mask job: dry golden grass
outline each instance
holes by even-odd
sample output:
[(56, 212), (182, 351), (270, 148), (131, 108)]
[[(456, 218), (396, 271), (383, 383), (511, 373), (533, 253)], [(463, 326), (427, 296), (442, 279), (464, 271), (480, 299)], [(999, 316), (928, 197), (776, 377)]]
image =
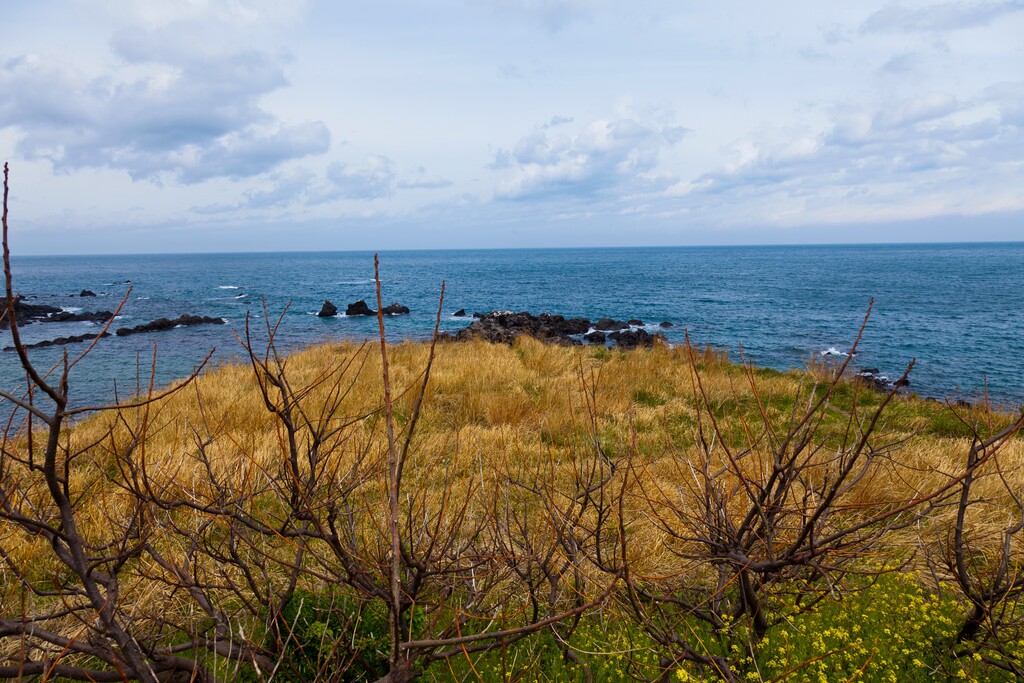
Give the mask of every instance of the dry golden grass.
[[(651, 520), (672, 518), (672, 504), (685, 511), (702, 491), (690, 465), (698, 459), (696, 430), (713, 416), (727, 445), (739, 449), (754, 444), (736, 467), (752, 480), (763, 480), (770, 462), (765, 429), (784, 432), (796, 401), (799, 411), (822, 376), (742, 369), (721, 354), (660, 347), (626, 353), (601, 349), (556, 347), (523, 338), (511, 347), (478, 342), (439, 345), (408, 467), (404, 505), (426, 519), (447, 519), (465, 503), (472, 519), (485, 514), (509, 489), (509, 481), (543, 481), (550, 490), (568, 493), (595, 456), (594, 435), (611, 461), (631, 461), (634, 481), (624, 503), (635, 571), (657, 578), (689, 568), (678, 559), (687, 549), (670, 542)], [(267, 520), (274, 519), (276, 505), (262, 483), (284, 466), (283, 430), (263, 404), (254, 373), (249, 366), (226, 366), (209, 373), (167, 399), (143, 408), (99, 415), (74, 426), (67, 437), (70, 450), (89, 447), (72, 465), (71, 489), (79, 499), (79, 524), (94, 546), (119, 540), (133, 522), (134, 502), (122, 485), (128, 443), (137, 442), (131, 454), (166, 496), (204, 502), (217, 494), (209, 484), (210, 473), (235, 489), (240, 499), (250, 495), (267, 499)], [(306, 349), (291, 355), (285, 363), (290, 383), (312, 425), (327, 419), (326, 406), (341, 404), (329, 419), (343, 428), (331, 437), (332, 458), (322, 464), (321, 476), (338, 480), (358, 461), (365, 467), (379, 466), (385, 454), (379, 346), (341, 343)], [(844, 503), (850, 515), (948, 484), (962, 470), (970, 441), (951, 430), (950, 409), (934, 401), (899, 399), (883, 416), (875, 437), (877, 444), (898, 443), (885, 463), (859, 483)], [(973, 534), (994, 537), (1016, 511), (1002, 481), (1023, 482), (1024, 442), (1018, 437), (1003, 449), (973, 493), (988, 501), (968, 520)], [(396, 419), (403, 426), (412, 413), (429, 348), (418, 342), (389, 347)], [(30, 568), (33, 580), (60, 584), (63, 572), (44, 543), (0, 523), (0, 543), (13, 563)], [(152, 562), (142, 562), (122, 589), (123, 598), (136, 602), (140, 613), (186, 610), (187, 600), (153, 578), (163, 574)], [(851, 409), (861, 424), (883, 397), (844, 381), (816, 437), (835, 451)], [(923, 543), (938, 542), (949, 529), (951, 509), (941, 507), (930, 510), (917, 527), (892, 536), (893, 552), (905, 560)], [(362, 533), (370, 553), (384, 557), (383, 537), (386, 490), (381, 486), (360, 489), (357, 504), (372, 512)], [(153, 513), (167, 553), (181, 552), (170, 525), (198, 525), (186, 511)], [(1013, 416), (963, 408), (966, 422), (997, 429)], [(5, 607), (16, 603), (17, 585), (10, 573), (0, 568), (0, 596)], [(25, 474), (26, 495), (45, 509), (45, 494), (31, 475)], [(550, 521), (533, 506), (535, 528), (549, 534)], [(721, 445), (712, 451), (713, 468), (728, 467)], [(734, 489), (736, 510), (743, 508), (743, 497)], [(201, 442), (207, 459), (198, 457)]]

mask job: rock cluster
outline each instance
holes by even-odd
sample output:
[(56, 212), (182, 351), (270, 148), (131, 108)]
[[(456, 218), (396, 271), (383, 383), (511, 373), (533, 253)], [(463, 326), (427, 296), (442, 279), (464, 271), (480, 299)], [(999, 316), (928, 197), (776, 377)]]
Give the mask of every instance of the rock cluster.
[[(376, 316), (377, 312), (369, 307), (363, 299), (347, 305), (345, 316)], [(402, 315), (410, 313), (410, 309), (406, 306), (396, 303), (394, 303), (382, 309), (383, 315)]]
[(114, 314), (108, 311), (84, 312), (74, 313), (66, 311), (60, 308), (46, 305), (27, 303), (24, 297), (19, 296), (14, 300), (13, 307), (16, 322), (21, 325), (25, 325), (35, 322), (105, 322), (112, 318)]
[[(46, 340), (34, 343), (24, 345), (24, 349), (30, 349), (54, 346), (63, 346), (68, 344), (94, 340), (96, 334), (83, 334), (66, 337), (59, 337), (52, 340)], [(15, 346), (6, 346), (3, 350), (8, 351), (15, 350)], [(108, 332), (104, 332), (99, 336), (104, 337), (111, 336)]]
[(614, 341), (620, 348), (652, 347), (657, 339), (663, 340), (661, 333), (653, 335), (635, 325), (643, 325), (642, 321), (632, 320), (624, 322), (604, 317), (593, 324), (587, 318), (572, 318), (546, 313), (535, 315), (528, 312), (497, 311), (489, 313), (474, 313), (474, 322), (451, 337), (456, 341), (480, 339), (495, 343), (511, 343), (520, 335), (530, 336), (544, 342), (562, 345), (581, 345), (585, 342), (604, 345), (609, 340)]
[(187, 314), (182, 314), (179, 318), (172, 320), (165, 318), (159, 318), (150, 322), (131, 328), (121, 328), (116, 331), (117, 336), (125, 336), (134, 334), (169, 330), (178, 327), (186, 327), (204, 324), (225, 324), (223, 318), (202, 316), (195, 316)]
[(879, 374), (879, 369), (875, 368), (862, 368), (854, 375), (858, 380), (867, 386), (877, 391), (887, 392), (894, 388), (904, 388), (910, 386), (910, 381), (906, 378), (899, 379), (894, 382), (889, 379), (886, 375)]
[(376, 315), (376, 311), (372, 309), (366, 304), (365, 300), (359, 300), (353, 303), (347, 305), (345, 316), (369, 316)]

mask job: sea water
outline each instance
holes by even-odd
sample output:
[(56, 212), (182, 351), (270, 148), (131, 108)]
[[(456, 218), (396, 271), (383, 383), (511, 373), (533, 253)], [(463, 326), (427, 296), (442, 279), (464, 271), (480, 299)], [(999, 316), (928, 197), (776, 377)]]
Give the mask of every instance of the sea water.
[[(823, 355), (848, 353), (872, 298), (875, 304), (852, 367), (873, 368), (894, 379), (915, 359), (910, 388), (923, 396), (974, 400), (986, 390), (995, 402), (1015, 406), (1024, 403), (1024, 243), (915, 245), (397, 251), (380, 253), (384, 305), (398, 301), (411, 309), (410, 315), (386, 319), (389, 340), (429, 338), (433, 327), (442, 281), (447, 284), (440, 328), (455, 332), (471, 320), (451, 316), (454, 311), (522, 310), (585, 317), (641, 318), (655, 331), (662, 320), (675, 325), (664, 331), (671, 344), (683, 343), (687, 331), (694, 343), (722, 348), (755, 364), (782, 369), (801, 367)], [(347, 304), (363, 298), (376, 309), (372, 252), (14, 257), (14, 288), (34, 302), (74, 310), (112, 310), (127, 296), (113, 329), (187, 314), (223, 317), (228, 323), (103, 339), (71, 373), (71, 400), (77, 406), (103, 403), (147, 386), (155, 352), (157, 387), (189, 374), (213, 350), (212, 365), (241, 360), (246, 327), (258, 347), (266, 344), (268, 323), (277, 327), (277, 343), (282, 350), (338, 339), (371, 339), (377, 332), (375, 317), (317, 317), (323, 300), (331, 300), (343, 313)], [(22, 330), (27, 343), (98, 330), (90, 323), (33, 323)], [(15, 353), (0, 351), (0, 389), (16, 392), (24, 382)], [(40, 348), (29, 352), (36, 365), (47, 368), (61, 359), (61, 348)], [(72, 358), (88, 345), (74, 343), (66, 348)], [(0, 345), (10, 345), (10, 332), (2, 331)], [(96, 298), (77, 296), (82, 289), (97, 293)]]

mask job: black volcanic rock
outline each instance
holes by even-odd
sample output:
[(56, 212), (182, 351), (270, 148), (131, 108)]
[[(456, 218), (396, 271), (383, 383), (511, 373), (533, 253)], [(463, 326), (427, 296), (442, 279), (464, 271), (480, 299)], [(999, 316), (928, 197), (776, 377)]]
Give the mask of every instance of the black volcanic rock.
[(601, 318), (596, 322), (594, 326), (596, 330), (605, 331), (624, 330), (629, 328), (629, 323), (608, 318)]
[(86, 312), (74, 313), (62, 310), (44, 318), (39, 318), (38, 321), (43, 323), (60, 322), (94, 322), (103, 323), (108, 321), (114, 316), (113, 312), (107, 311)]
[(370, 309), (364, 300), (359, 300), (350, 304), (349, 303), (346, 309), (346, 316), (371, 316), (376, 315), (376, 311)]
[(610, 333), (607, 338), (614, 340), (619, 348), (627, 349), (636, 348), (652, 348), (656, 340), (663, 339), (660, 335), (652, 335), (643, 329), (633, 330), (627, 330), (629, 329)]
[(523, 335), (530, 336), (546, 342), (575, 345), (582, 343), (577, 339), (573, 339), (571, 335), (585, 334), (590, 327), (589, 320), (581, 318), (567, 319), (562, 316), (546, 313), (536, 316), (526, 312), (495, 312), (473, 316), (478, 318), (466, 328), (458, 332), (455, 337), (458, 340), (479, 338), (498, 343), (512, 343), (516, 337)]
[[(68, 344), (94, 340), (96, 334), (83, 334), (66, 337), (59, 337), (52, 340), (46, 340), (30, 344), (25, 344), (23, 348), (27, 349), (40, 348), (52, 346), (63, 346)], [(8, 351), (15, 350), (15, 346), (6, 346), (3, 350)], [(100, 337), (108, 337), (111, 335), (107, 332), (103, 332)]]
[(81, 297), (95, 297), (96, 295), (95, 293), (89, 290), (85, 289), (84, 288), (79, 295)]
[(643, 326), (644, 324), (643, 320), (637, 319), (631, 319), (627, 321), (627, 324), (631, 326)]
[[(113, 317), (113, 313), (108, 311), (86, 312), (74, 313), (66, 311), (58, 307), (26, 303), (25, 298), (20, 296), (15, 299), (13, 306), (16, 321), (20, 324), (25, 325), (34, 322), (105, 322)], [(6, 320), (6, 312), (2, 317)]]
[(466, 317), (467, 314), (465, 309), (464, 308), (452, 313), (453, 317)]
[(225, 324), (223, 318), (202, 316), (194, 316), (187, 314), (182, 314), (179, 318), (171, 320), (164, 318), (159, 318), (148, 323), (131, 328), (121, 328), (116, 331), (117, 336), (125, 336), (133, 334), (170, 330), (179, 327), (194, 326), (204, 324)]
[(659, 327), (664, 328), (669, 328), (674, 327), (674, 324), (668, 321), (664, 321), (660, 323), (659, 322)]
[[(37, 304), (28, 304), (23, 296), (17, 296), (13, 303), (13, 308), (15, 319), (18, 323), (26, 324), (36, 320), (42, 319), (54, 314), (63, 312), (61, 308)], [(6, 311), (4, 311), (4, 317), (6, 320)]]
[(406, 306), (396, 303), (394, 303), (382, 309), (383, 314), (388, 315), (404, 315), (410, 313), (410, 309)]
[(606, 344), (606, 336), (603, 331), (594, 331), (584, 335), (584, 339), (588, 342), (594, 344)]
[(331, 302), (329, 300), (325, 300), (320, 311), (316, 314), (320, 317), (332, 317), (337, 315), (337, 309), (335, 305)]

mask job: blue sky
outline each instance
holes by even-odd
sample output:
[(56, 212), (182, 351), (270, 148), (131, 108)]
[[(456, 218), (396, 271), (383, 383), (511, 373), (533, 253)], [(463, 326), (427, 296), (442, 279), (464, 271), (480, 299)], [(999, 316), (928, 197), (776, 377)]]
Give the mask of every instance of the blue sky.
[(1024, 238), (1024, 0), (808, 2), (679, 2), (675, 0), (434, 0), (360, 3), (239, 0), (39, 0), (2, 6), (5, 39), (0, 48), (0, 156), (12, 165), (12, 243), (17, 254), (287, 250), (1009, 240)]

